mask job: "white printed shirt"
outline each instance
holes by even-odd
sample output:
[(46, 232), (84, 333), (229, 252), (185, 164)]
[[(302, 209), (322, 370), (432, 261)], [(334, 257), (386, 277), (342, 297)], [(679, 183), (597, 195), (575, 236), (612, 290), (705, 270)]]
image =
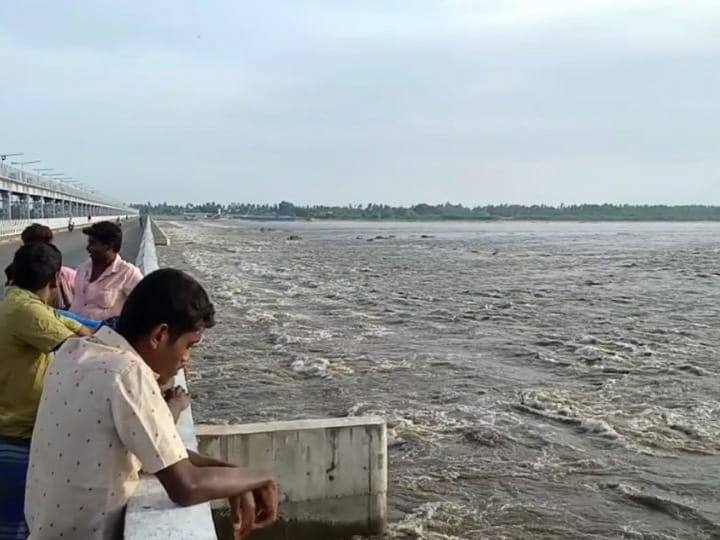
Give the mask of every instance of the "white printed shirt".
[(162, 396), (155, 374), (122, 336), (104, 326), (91, 338), (68, 340), (58, 351), (47, 373), (32, 438), (25, 503), (25, 513), (32, 540), (59, 539), (106, 540), (121, 538), (124, 509), (137, 486), (139, 470), (154, 473), (187, 458), (187, 452), (178, 434), (170, 411)]

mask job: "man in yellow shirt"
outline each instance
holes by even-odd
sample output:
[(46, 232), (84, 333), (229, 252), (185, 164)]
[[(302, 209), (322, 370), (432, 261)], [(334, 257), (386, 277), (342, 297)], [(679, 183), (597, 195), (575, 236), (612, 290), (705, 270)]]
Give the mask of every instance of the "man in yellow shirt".
[(54, 244), (33, 243), (21, 247), (14, 256), (15, 280), (0, 304), (0, 475), (3, 485), (0, 491), (0, 540), (23, 538), (26, 533), (23, 504), (30, 442), (46, 372), (51, 359), (51, 353), (70, 337), (91, 335), (89, 331), (80, 324), (57, 315), (48, 302), (54, 295), (63, 258)]

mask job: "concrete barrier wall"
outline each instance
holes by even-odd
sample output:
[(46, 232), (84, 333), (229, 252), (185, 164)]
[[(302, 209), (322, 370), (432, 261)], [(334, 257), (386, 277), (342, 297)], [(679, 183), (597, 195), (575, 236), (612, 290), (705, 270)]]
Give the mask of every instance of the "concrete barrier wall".
[[(204, 504), (188, 507), (181, 507), (174, 504), (167, 496), (164, 489), (155, 476), (141, 476), (140, 483), (136, 492), (129, 502), (125, 518), (124, 538), (131, 540), (149, 540), (170, 538), (192, 540), (217, 540), (210, 505)], [(159, 268), (151, 219), (147, 218), (136, 263), (145, 276)], [(196, 451), (197, 445), (191, 408), (187, 408), (181, 415), (177, 424), (178, 431), (186, 447)], [(175, 383), (187, 389), (185, 378), (182, 372), (176, 376)]]
[(281, 522), (265, 538), (349, 538), (355, 535), (382, 534), (386, 520), (387, 468), (387, 441), (385, 420), (374, 417), (339, 418), (222, 426), (198, 425), (196, 429), (201, 453), (238, 465), (269, 471), (277, 478), (281, 495)]
[[(29, 225), (35, 223), (39, 223), (47, 226), (54, 230), (67, 230), (69, 218), (63, 217), (61, 218), (44, 218), (12, 220), (0, 220), (0, 239), (17, 236)], [(117, 215), (113, 216), (101, 216), (93, 217), (90, 221), (85, 218), (72, 218), (76, 228), (82, 228), (99, 221), (115, 221), (119, 218), (125, 220), (125, 215), (120, 216)], [(131, 215), (130, 219), (137, 218), (137, 216)]]

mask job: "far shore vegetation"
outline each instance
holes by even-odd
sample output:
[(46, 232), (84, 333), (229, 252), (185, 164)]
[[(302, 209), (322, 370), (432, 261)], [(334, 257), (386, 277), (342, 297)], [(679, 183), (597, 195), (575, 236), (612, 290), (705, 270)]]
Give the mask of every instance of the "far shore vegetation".
[(476, 221), (507, 220), (588, 221), (720, 221), (720, 206), (698, 205), (669, 206), (663, 205), (619, 205), (615, 204), (543, 205), (519, 205), (507, 204), (470, 207), (448, 203), (436, 205), (420, 204), (407, 207), (392, 206), (374, 203), (342, 206), (297, 206), (290, 202), (284, 201), (277, 204), (254, 204), (240, 203), (222, 204), (214, 202), (198, 204), (175, 205), (166, 203), (154, 204), (149, 203), (133, 205), (143, 214), (176, 216), (185, 215), (222, 215), (230, 217), (258, 219), (265, 218), (271, 219), (286, 218), (321, 220), (375, 220), (430, 221), (468, 220)]

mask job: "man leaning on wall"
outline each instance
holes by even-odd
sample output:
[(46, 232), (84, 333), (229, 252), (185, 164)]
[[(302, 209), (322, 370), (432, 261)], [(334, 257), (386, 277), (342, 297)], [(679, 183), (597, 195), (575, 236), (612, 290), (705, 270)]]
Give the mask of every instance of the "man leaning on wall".
[(126, 300), (116, 331), (104, 326), (90, 338), (72, 341), (61, 347), (48, 374), (33, 435), (26, 498), (26, 516), (32, 539), (109, 539), (122, 537), (123, 512), (137, 484), (140, 469), (157, 476), (171, 500), (181, 505), (191, 505), (222, 498), (229, 498), (237, 539), (273, 523), (277, 516), (277, 486), (269, 475), (244, 469), (200, 455), (184, 447), (160, 388), (189, 362), (190, 349), (202, 339), (204, 331), (214, 325), (214, 309), (204, 289), (191, 277), (178, 270), (162, 269), (151, 273), (140, 282)]

